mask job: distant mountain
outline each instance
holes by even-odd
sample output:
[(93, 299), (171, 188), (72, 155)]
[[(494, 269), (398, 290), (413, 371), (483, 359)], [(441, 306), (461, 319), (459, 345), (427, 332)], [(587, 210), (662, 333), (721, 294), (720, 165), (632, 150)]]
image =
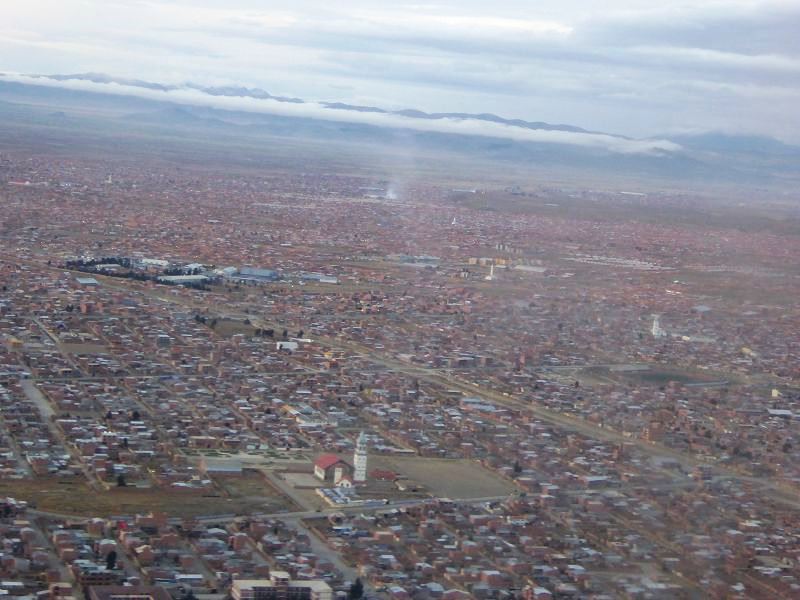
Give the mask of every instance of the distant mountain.
[(719, 132), (706, 132), (695, 134), (687, 134), (663, 136), (688, 148), (696, 150), (724, 154), (734, 153), (739, 154), (757, 154), (765, 156), (782, 157), (800, 157), (800, 146), (789, 145), (769, 137), (752, 135), (736, 135)]
[(249, 88), (237, 86), (205, 87), (190, 83), (183, 86), (188, 88), (197, 90), (213, 96), (249, 97), (259, 99), (271, 99), (281, 102), (304, 104), (303, 99), (281, 96), (276, 96), (258, 88)]
[(37, 75), (33, 77), (43, 77), (59, 81), (78, 80), (90, 81), (94, 83), (108, 84), (113, 83), (135, 87), (161, 91), (166, 91), (177, 88), (173, 86), (156, 83), (153, 83), (135, 79), (129, 79), (113, 77), (105, 74), (95, 73), (85, 73), (83, 74), (61, 75), (49, 75), (45, 76)]
[[(530, 122), (518, 119), (506, 119), (490, 113), (482, 113), (478, 114), (466, 113), (427, 113), (416, 110), (402, 110), (391, 113), (409, 117), (427, 119), (468, 119), (495, 123), (534, 130), (559, 131), (582, 133), (600, 133), (569, 125), (559, 124), (551, 124), (543, 122)], [(607, 133), (603, 135), (610, 135), (624, 139), (630, 139), (619, 135)]]
[[(661, 136), (653, 139), (638, 140), (619, 135), (588, 130), (573, 125), (509, 119), (489, 113), (428, 113), (413, 109), (392, 111), (377, 107), (334, 102), (308, 102), (299, 98), (275, 95), (263, 89), (237, 86), (168, 85), (95, 73), (69, 75), (34, 76), (50, 80), (49, 85), (36, 85), (36, 79), (24, 81), (0, 77), (0, 124), (70, 128), (90, 126), (99, 132), (122, 129), (153, 136), (168, 133), (175, 138), (221, 140), (233, 144), (246, 142), (251, 147), (295, 140), (322, 144), (335, 151), (336, 145), (356, 144), (383, 152), (400, 152), (405, 156), (422, 157), (443, 154), (526, 167), (571, 169), (612, 176), (660, 178), (672, 181), (788, 186), (795, 189), (800, 183), (800, 148), (767, 137), (734, 135), (717, 132)], [(264, 100), (264, 104), (235, 102), (236, 97)], [(102, 88), (112, 84), (131, 88), (130, 92), (115, 87), (112, 94)], [(152, 92), (195, 91), (196, 99), (190, 94), (155, 94)], [(77, 86), (66, 83), (75, 80), (90, 82), (96, 86)], [(150, 92), (136, 93), (136, 87)], [(65, 83), (54, 87), (52, 81)]]
[[(95, 73), (84, 73), (82, 74), (37, 76), (61, 81), (80, 80), (106, 84), (110, 83), (161, 91), (166, 91), (189, 88), (214, 96), (245, 97), (260, 99), (269, 99), (281, 102), (300, 104), (307, 103), (302, 99), (293, 97), (277, 96), (259, 88), (250, 88), (239, 86), (231, 86), (209, 87), (191, 83), (180, 86), (154, 83), (134, 79), (116, 78), (108, 75)], [(532, 130), (559, 131), (578, 133), (602, 133), (587, 130), (576, 126), (561, 124), (551, 124), (543, 122), (530, 122), (518, 119), (508, 119), (489, 113), (474, 114), (470, 113), (428, 113), (414, 109), (408, 109), (389, 111), (377, 107), (352, 105), (339, 102), (319, 102), (324, 107), (337, 110), (371, 113), (390, 114), (407, 117), (432, 120), (453, 119), (467, 119), (502, 124)], [(604, 133), (622, 139), (630, 139), (620, 135)]]

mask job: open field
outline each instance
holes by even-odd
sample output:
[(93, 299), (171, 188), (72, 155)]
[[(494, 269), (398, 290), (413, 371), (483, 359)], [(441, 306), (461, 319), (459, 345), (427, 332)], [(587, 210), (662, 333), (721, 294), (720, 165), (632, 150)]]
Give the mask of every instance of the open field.
[(276, 512), (288, 508), (297, 508), (293, 506), (289, 507), (290, 500), (282, 494), (258, 471), (245, 469), (241, 475), (229, 476), (214, 476), (214, 481), (218, 488), (223, 491), (223, 495), (237, 503), (255, 503), (260, 506), (260, 510), (268, 512)]
[(516, 489), (510, 482), (486, 469), (475, 461), (459, 459), (437, 459), (433, 458), (370, 456), (370, 468), (390, 469), (424, 485), (433, 496), (456, 498), (460, 499), (496, 496), (510, 493)]
[[(251, 475), (261, 481), (256, 489), (248, 477), (242, 484), (227, 481), (223, 490), (206, 492), (196, 491), (175, 491), (159, 489), (114, 488), (106, 492), (96, 492), (84, 481), (52, 478), (28, 480), (0, 480), (0, 496), (9, 496), (35, 503), (38, 510), (83, 516), (104, 516), (162, 511), (176, 517), (272, 510), (276, 512), (284, 509), (290, 511), (296, 508), (289, 499), (276, 490), (261, 475)], [(252, 495), (259, 490), (261, 495)]]
[(243, 321), (239, 321), (231, 319), (223, 319), (218, 320), (213, 328), (216, 334), (222, 337), (229, 337), (237, 334), (241, 334), (249, 336), (253, 335), (255, 331), (255, 327)]
[(61, 348), (65, 353), (80, 355), (92, 355), (109, 354), (108, 348), (105, 345), (97, 343), (62, 343)]
[(728, 373), (720, 373), (712, 371), (702, 371), (698, 369), (683, 368), (653, 364), (650, 368), (635, 370), (623, 370), (615, 371), (604, 367), (592, 368), (586, 370), (589, 374), (617, 382), (632, 382), (638, 385), (652, 385), (659, 386), (674, 382), (685, 385), (708, 385), (725, 381), (731, 386), (741, 384), (741, 377)]

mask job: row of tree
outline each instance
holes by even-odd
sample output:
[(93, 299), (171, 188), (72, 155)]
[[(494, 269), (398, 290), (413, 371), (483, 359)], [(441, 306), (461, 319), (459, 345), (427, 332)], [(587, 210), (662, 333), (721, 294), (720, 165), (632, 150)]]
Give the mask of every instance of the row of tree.
[[(117, 257), (103, 257), (105, 258), (84, 260), (78, 259), (64, 262), (65, 268), (88, 273), (93, 273), (111, 277), (123, 278), (142, 282), (151, 281), (165, 285), (180, 285), (202, 291), (210, 291), (210, 287), (204, 281), (178, 283), (170, 281), (161, 281), (159, 278), (165, 275), (179, 275), (184, 273), (184, 269), (170, 269), (158, 274), (153, 274), (133, 269), (130, 259)], [(100, 265), (113, 264), (126, 268), (126, 271), (118, 271), (114, 269), (96, 268)]]

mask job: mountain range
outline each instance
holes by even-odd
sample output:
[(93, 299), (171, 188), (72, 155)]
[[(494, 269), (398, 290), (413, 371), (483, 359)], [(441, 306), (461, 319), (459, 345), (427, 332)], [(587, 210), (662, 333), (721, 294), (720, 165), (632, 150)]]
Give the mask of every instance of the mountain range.
[(0, 73), (0, 115), (13, 107), (32, 111), (50, 109), (47, 114), (73, 119), (85, 118), (92, 111), (130, 126), (222, 131), (235, 135), (268, 137), (275, 135), (319, 140), (329, 144), (344, 143), (397, 144), (399, 139), (415, 152), (451, 152), (473, 158), (545, 167), (552, 165), (621, 174), (660, 177), (670, 179), (770, 185), (795, 185), (800, 177), (800, 148), (768, 137), (709, 132), (661, 136), (641, 140), (573, 125), (511, 119), (488, 113), (471, 114), (458, 112), (428, 113), (416, 109), (394, 110), (336, 102), (310, 102), (299, 98), (272, 94), (262, 89), (237, 86), (170, 85), (93, 73), (61, 75), (8, 76)]

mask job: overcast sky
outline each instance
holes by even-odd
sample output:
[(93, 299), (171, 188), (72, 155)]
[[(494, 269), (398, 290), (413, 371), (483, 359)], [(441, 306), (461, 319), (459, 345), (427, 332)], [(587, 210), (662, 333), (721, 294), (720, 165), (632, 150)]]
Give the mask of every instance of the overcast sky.
[(313, 100), (337, 101), (433, 111), (493, 112), (508, 117), (561, 123), (634, 136), (648, 136), (686, 130), (716, 130), (767, 134), (800, 144), (800, 0), (735, 0), (680, 2), (665, 0), (443, 0), (430, 3), (372, 0), (294, 0), (286, 3), (267, 0), (0, 0), (0, 71), (53, 74), (96, 72), (168, 83), (238, 84)]

